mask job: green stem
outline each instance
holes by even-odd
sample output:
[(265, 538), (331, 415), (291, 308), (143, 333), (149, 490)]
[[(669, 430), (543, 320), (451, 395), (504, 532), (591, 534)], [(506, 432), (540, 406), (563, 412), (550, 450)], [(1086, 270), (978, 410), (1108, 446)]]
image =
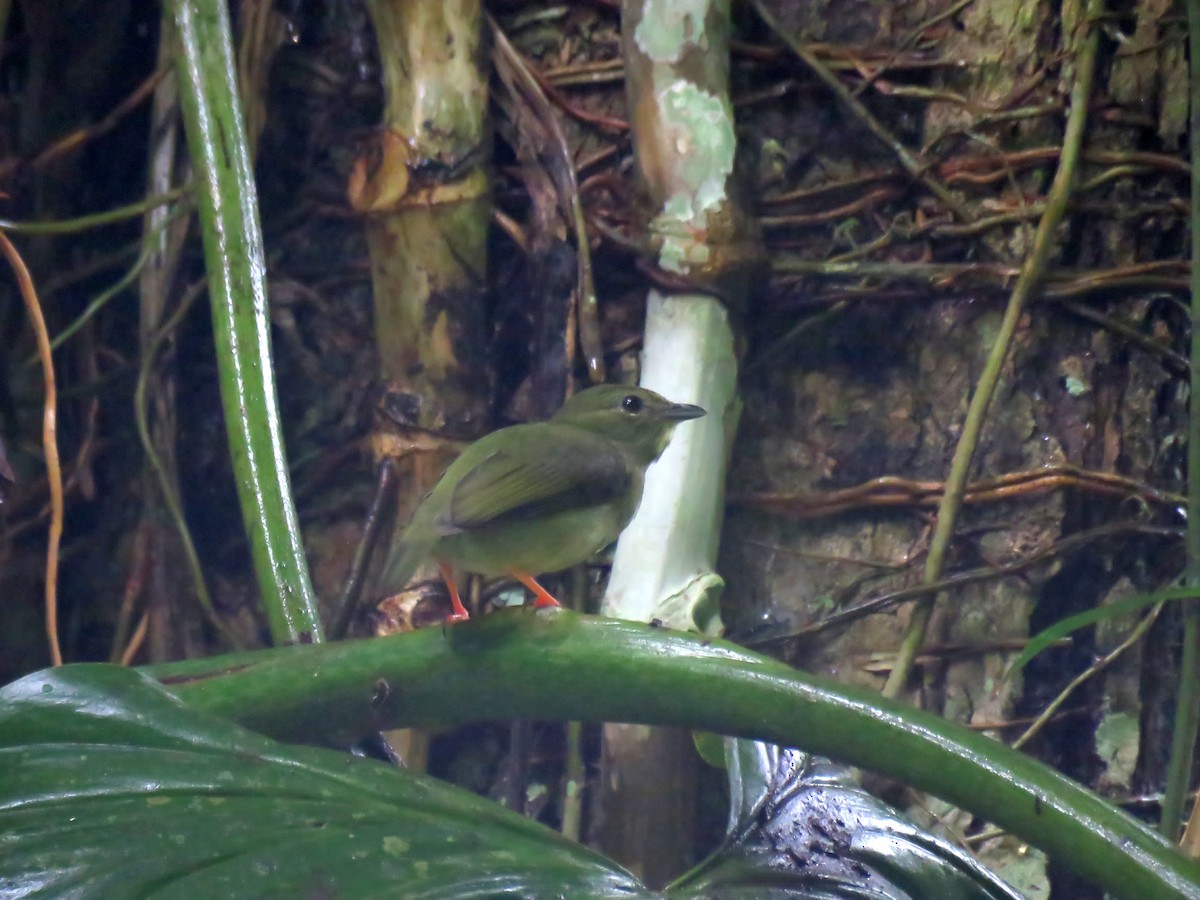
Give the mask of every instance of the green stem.
[[(120, 279), (97, 295), (74, 321), (55, 336), (51, 342), (52, 349), (56, 349), (73, 336), (111, 300), (122, 292), (139, 277), (150, 258), (156, 252), (154, 242), (180, 216), (191, 213), (191, 204), (182, 204), (171, 209), (165, 218), (152, 231), (147, 233), (144, 248), (136, 260)], [(31, 365), (36, 362), (36, 356), (31, 356), (27, 363)]]
[(256, 193), (236, 82), (227, 5), (223, 0), (167, 0), (164, 7), (175, 23), (182, 48), (177, 57), (180, 97), (190, 154), (197, 171), (197, 195), (212, 306), (221, 391), (235, 477), (255, 569), (273, 640), (277, 643), (321, 641), (323, 637), (289, 482), (270, 348), (265, 277), (266, 266), (256, 206)]
[(582, 733), (582, 722), (568, 722), (566, 728), (566, 766), (562, 816), (560, 832), (566, 837), (575, 841), (581, 841), (582, 831), (583, 794), (587, 783), (587, 775), (583, 756)]
[(684, 726), (793, 746), (886, 774), (941, 797), (1017, 834), (1114, 894), (1146, 900), (1200, 896), (1200, 867), (1157, 834), (1093, 793), (1036, 760), (983, 735), (859, 688), (832, 684), (726, 642), (636, 623), (581, 615), (562, 609), (514, 609), (451, 627), (429, 628), (377, 640), (294, 647), (160, 666), (147, 669), (187, 703), (278, 738), (345, 745), (370, 730), (514, 718), (607, 721)]
[[(1200, 509), (1200, 0), (1188, 0), (1187, 13), (1189, 44), (1189, 67), (1191, 183), (1190, 210), (1191, 242), (1190, 286), (1191, 294), (1191, 321), (1189, 423), (1187, 463), (1189, 510), (1185, 540), (1186, 556), (1185, 585), (1192, 588), (1200, 587), (1200, 521), (1195, 513)], [(1200, 599), (1185, 601), (1183, 609), (1183, 647), (1173, 735), (1160, 821), (1160, 831), (1170, 840), (1177, 840), (1194, 759), (1197, 731), (1200, 726)]]
[[(187, 525), (175, 484), (160, 458), (149, 430), (147, 395), (159, 349), (166, 338), (172, 335), (206, 285), (201, 281), (188, 291), (180, 301), (177, 309), (157, 333), (145, 349), (134, 393), (135, 424), (145, 454), (156, 475), (167, 513), (177, 531), (192, 580), (197, 599), (207, 618), (231, 646), (242, 650), (246, 644), (238, 635), (217, 613), (208, 590), (199, 556)], [(113, 645), (124, 650), (124, 638)]]
[(103, 227), (114, 223), (141, 216), (151, 209), (174, 203), (189, 196), (194, 188), (190, 186), (186, 186), (158, 195), (150, 196), (132, 204), (67, 220), (28, 222), (0, 220), (0, 229), (31, 235), (68, 235), (95, 228)]
[[(1046, 207), (1034, 236), (1031, 252), (1019, 275), (1004, 313), (998, 333), (968, 408), (961, 435), (951, 462), (924, 572), (925, 582), (936, 581), (941, 577), (969, 475), (972, 459), (1018, 323), (1026, 303), (1034, 292), (1047, 269), (1055, 247), (1055, 234), (1066, 212), (1075, 179), (1084, 136), (1100, 34), (1097, 23), (1103, 11), (1103, 0), (1089, 0), (1083, 26), (1090, 29), (1076, 57), (1076, 76), (1058, 169), (1046, 200)], [(908, 680), (934, 611), (936, 596), (916, 605), (897, 654), (897, 658), (883, 690), (884, 696), (895, 697), (902, 691)]]

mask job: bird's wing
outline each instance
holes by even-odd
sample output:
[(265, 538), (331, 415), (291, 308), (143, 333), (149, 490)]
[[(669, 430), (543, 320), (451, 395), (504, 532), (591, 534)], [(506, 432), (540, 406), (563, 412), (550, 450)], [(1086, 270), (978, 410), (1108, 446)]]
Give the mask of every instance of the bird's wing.
[(404, 588), (411, 579), (418, 565), (429, 556), (433, 545), (432, 540), (402, 540), (392, 546), (379, 576), (379, 587), (391, 593), (397, 592)]
[(448, 504), (436, 524), (437, 533), (444, 535), (468, 531), (514, 519), (525, 519), (567, 509), (594, 506), (623, 495), (631, 482), (627, 459), (611, 442), (582, 430), (541, 423), (528, 426), (531, 431), (519, 449), (497, 449), (485, 456), (454, 487)]

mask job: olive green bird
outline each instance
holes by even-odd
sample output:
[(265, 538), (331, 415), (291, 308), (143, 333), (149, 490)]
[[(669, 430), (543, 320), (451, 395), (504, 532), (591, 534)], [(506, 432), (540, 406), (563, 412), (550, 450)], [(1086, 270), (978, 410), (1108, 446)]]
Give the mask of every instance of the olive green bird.
[(584, 561), (615, 540), (633, 516), (641, 500), (646, 469), (665, 449), (677, 424), (706, 414), (699, 406), (673, 403), (651, 390), (618, 385), (601, 385), (576, 393), (549, 421), (512, 426), (493, 432), (467, 447), (420, 504), (386, 561), (380, 587), (392, 594), (404, 588), (421, 562), (431, 557), (437, 562), (452, 598), (452, 622), (469, 618), (454, 580), (454, 569), (489, 576), (509, 575), (533, 591), (537, 606), (556, 606), (558, 601), (536, 582), (535, 575), (560, 571)]

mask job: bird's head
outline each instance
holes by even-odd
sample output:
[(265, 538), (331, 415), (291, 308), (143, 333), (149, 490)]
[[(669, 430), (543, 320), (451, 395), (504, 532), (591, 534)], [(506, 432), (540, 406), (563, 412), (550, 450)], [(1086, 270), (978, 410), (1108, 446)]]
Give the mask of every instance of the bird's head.
[(599, 385), (580, 392), (570, 398), (551, 420), (556, 423), (585, 429), (613, 440), (633, 454), (635, 459), (647, 465), (657, 459), (669, 442), (674, 427), (681, 422), (705, 415), (705, 409), (695, 405), (674, 403), (654, 392), (644, 388), (619, 385)]

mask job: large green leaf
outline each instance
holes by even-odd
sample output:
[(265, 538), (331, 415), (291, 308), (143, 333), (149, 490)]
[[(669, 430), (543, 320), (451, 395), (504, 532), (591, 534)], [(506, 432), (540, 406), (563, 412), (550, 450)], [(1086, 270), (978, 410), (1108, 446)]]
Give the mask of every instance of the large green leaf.
[[(1200, 869), (1166, 842), (1095, 795), (1009, 748), (933, 717), (847, 688), (832, 686), (720, 641), (556, 610), (512, 611), (455, 627), (348, 644), (301, 646), (161, 667), (155, 671), (186, 706), (137, 676), (105, 666), (76, 666), (28, 677), (0, 691), (0, 898), (33, 894), (82, 896), (149, 896), (182, 889), (182, 896), (293, 896), (297, 884), (324, 896), (614, 895), (646, 895), (626, 872), (484, 802), (394, 770), (316, 750), (294, 750), (229, 726), (227, 718), (287, 738), (342, 739), (403, 722), (456, 722), (514, 716), (684, 724), (798, 746), (896, 776), (1014, 830), (1116, 895), (1141, 900), (1200, 897)], [(722, 891), (766, 882), (739, 874)], [(208, 710), (197, 719), (188, 707)]]
[(608, 860), (490, 802), (425, 777), (332, 751), (283, 745), (186, 706), (146, 676), (113, 666), (75, 666), (33, 674), (0, 690), (0, 897), (303, 897), (650, 896), (633, 877)]
[(153, 673), (188, 702), (286, 740), (346, 742), (381, 728), (523, 717), (681, 725), (792, 746), (885, 774), (937, 795), (1029, 841), (1114, 895), (1142, 900), (1200, 898), (1200, 868), (1161, 837), (1085, 788), (1013, 749), (937, 717), (852, 687), (832, 684), (726, 642), (628, 622), (579, 615), (563, 609), (515, 610), (454, 626), (353, 643), (298, 646), (155, 667)]
[[(189, 707), (143, 675), (110, 666), (74, 666), (32, 675), (0, 691), (0, 896), (160, 897), (170, 893), (188, 897), (317, 896), (321, 897), (652, 896), (626, 872), (559, 836), (476, 796), (411, 773), (335, 752), (286, 746)], [(707, 874), (678, 885), (673, 896), (841, 898), (868, 896), (881, 898), (1009, 896), (941, 889), (961, 881), (960, 864), (894, 852), (895, 833), (867, 862), (855, 846), (815, 842), (797, 832), (786, 855), (744, 852), (745, 840), (727, 847), (704, 868)], [(825, 810), (787, 806), (810, 827), (824, 828)], [(910, 883), (937, 888), (913, 893)], [(867, 865), (874, 870), (869, 883), (863, 881)]]
[(769, 884), (772, 897), (812, 900), (849, 900), (854, 897), (875, 900), (1020, 900), (1020, 895), (960, 849), (920, 829), (862, 788), (848, 767), (800, 751), (743, 739), (725, 738), (724, 754), (730, 787), (730, 820), (724, 844), (718, 852), (674, 883), (673, 889), (690, 891), (704, 897), (762, 895)]

